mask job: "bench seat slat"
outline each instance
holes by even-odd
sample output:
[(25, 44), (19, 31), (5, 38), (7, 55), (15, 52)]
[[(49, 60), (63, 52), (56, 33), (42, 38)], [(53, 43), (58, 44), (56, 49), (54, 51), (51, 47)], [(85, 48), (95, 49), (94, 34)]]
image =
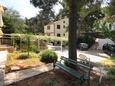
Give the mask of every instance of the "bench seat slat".
[(86, 76), (84, 76), (78, 72), (71, 68), (66, 66), (67, 65), (62, 64), (61, 65), (58, 61), (55, 65), (62, 69), (66, 71), (77, 78), (81, 80), (88, 80), (88, 77)]

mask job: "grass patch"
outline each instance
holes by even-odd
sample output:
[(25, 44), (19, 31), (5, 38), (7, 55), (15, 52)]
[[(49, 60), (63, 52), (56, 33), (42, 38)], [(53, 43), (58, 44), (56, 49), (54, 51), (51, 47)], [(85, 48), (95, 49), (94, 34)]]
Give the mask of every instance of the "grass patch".
[(6, 72), (8, 67), (8, 69), (11, 68), (13, 66), (17, 66), (21, 68), (21, 69), (34, 67), (37, 66), (38, 66), (45, 64), (41, 62), (39, 58), (39, 55), (35, 53), (30, 53), (30, 54), (29, 58), (25, 59), (19, 59), (19, 56), (25, 53), (15, 52), (13, 53), (9, 53), (8, 56), (6, 64)]
[(102, 63), (102, 65), (111, 67), (111, 66), (115, 65), (115, 56), (112, 56), (100, 62), (101, 65)]

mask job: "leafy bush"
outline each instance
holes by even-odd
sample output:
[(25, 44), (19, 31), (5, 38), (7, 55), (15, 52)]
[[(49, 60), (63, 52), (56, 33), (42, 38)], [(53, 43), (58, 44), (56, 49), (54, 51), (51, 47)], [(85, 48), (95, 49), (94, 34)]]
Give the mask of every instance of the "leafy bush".
[(39, 47), (38, 45), (39, 49), (39, 50), (43, 50), (47, 49), (47, 46), (45, 41), (41, 40), (39, 42)]
[(34, 52), (39, 53), (38, 48), (36, 45), (31, 45), (30, 47), (30, 51)]
[(64, 48), (68, 46), (68, 41), (64, 41), (62, 44), (62, 45)]
[(110, 69), (109, 67), (107, 74), (107, 78), (111, 79), (115, 79), (115, 67), (111, 67)]
[(40, 53), (41, 59), (39, 59), (43, 62), (47, 63), (51, 63), (55, 61), (57, 61), (58, 56), (57, 55), (56, 53), (51, 50), (46, 50)]
[(28, 54), (26, 53), (21, 53), (18, 58), (19, 59), (25, 59), (29, 58)]
[[(77, 41), (77, 45), (81, 44), (79, 43), (84, 43), (88, 44), (88, 48), (89, 48), (95, 43), (95, 39), (94, 41), (93, 37), (89, 36), (80, 36)], [(77, 46), (78, 48), (80, 47), (78, 46)]]

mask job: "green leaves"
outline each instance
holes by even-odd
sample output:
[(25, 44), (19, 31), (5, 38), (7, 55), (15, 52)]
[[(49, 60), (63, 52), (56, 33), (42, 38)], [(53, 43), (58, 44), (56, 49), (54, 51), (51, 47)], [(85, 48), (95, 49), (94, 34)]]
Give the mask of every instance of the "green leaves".
[(52, 9), (53, 5), (57, 3), (56, 2), (59, 0), (30, 0), (31, 3), (36, 7), (38, 7), (42, 9), (48, 9), (46, 10)]
[(22, 30), (26, 27), (25, 23), (23, 19), (21, 19), (19, 14), (16, 10), (10, 9), (9, 9), (6, 11), (5, 12), (3, 16), (4, 27), (3, 28), (3, 32), (6, 33), (10, 34), (11, 33), (17, 33), (22, 32)]

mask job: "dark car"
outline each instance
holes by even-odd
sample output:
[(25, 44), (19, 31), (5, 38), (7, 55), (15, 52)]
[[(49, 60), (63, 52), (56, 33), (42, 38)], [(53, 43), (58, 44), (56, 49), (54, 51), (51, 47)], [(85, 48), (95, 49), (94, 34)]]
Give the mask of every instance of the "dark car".
[(115, 56), (115, 44), (109, 44), (107, 43), (103, 45), (103, 51), (109, 55), (111, 56)]

